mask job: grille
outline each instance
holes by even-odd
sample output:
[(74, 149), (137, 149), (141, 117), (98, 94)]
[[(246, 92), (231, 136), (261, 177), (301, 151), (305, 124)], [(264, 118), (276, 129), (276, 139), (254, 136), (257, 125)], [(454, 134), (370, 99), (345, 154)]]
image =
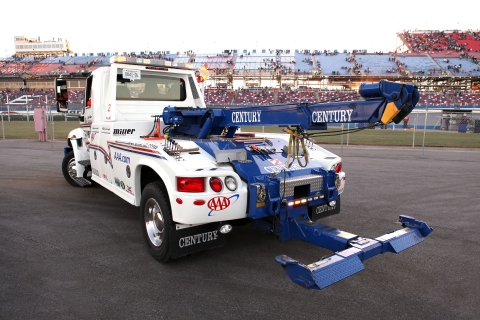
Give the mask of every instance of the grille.
[(284, 195), (285, 197), (289, 197), (294, 195), (294, 188), (298, 186), (306, 185), (310, 185), (310, 192), (320, 191), (322, 186), (323, 181), (323, 177), (320, 175), (309, 174), (311, 175), (306, 175), (289, 178), (285, 179), (281, 179), (280, 184), (280, 195)]

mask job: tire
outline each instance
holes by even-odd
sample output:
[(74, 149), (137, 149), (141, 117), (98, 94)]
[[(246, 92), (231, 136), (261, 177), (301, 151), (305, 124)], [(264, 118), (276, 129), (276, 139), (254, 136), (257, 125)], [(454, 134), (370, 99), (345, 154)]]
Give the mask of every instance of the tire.
[(76, 164), (73, 151), (69, 151), (64, 158), (62, 162), (62, 172), (65, 179), (69, 184), (75, 187), (80, 187), (80, 185), (79, 184), (75, 182), (74, 178), (76, 178), (76, 170), (72, 167)]
[(172, 231), (172, 223), (171, 210), (167, 193), (165, 188), (161, 182), (153, 182), (146, 185), (141, 195), (140, 214), (141, 227), (143, 236), (149, 252), (156, 260), (162, 263), (167, 263), (170, 259), (170, 240), (169, 238)]

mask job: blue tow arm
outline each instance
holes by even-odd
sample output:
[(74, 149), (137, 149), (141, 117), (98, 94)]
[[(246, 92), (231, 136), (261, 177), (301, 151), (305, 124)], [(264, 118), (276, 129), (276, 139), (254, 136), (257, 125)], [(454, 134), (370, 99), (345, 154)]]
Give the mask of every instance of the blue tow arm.
[[(332, 248), (345, 245), (345, 249), (311, 264), (307, 265), (301, 264), (297, 261), (285, 255), (276, 256), (276, 262), (282, 265), (286, 272), (293, 282), (308, 289), (323, 289), (328, 286), (360, 271), (364, 269), (363, 261), (378, 254), (389, 252), (397, 253), (423, 241), (426, 236), (431, 233), (433, 229), (428, 226), (425, 222), (418, 221), (409, 216), (401, 215), (398, 220), (404, 228), (384, 235), (380, 237), (373, 239), (362, 238), (336, 229), (332, 232), (322, 232), (322, 230), (330, 231), (321, 224), (314, 224), (304, 221), (296, 221), (296, 225), (300, 229), (295, 238), (313, 243), (329, 243)], [(344, 244), (342, 238), (348, 240)], [(311, 239), (312, 234), (315, 239)]]

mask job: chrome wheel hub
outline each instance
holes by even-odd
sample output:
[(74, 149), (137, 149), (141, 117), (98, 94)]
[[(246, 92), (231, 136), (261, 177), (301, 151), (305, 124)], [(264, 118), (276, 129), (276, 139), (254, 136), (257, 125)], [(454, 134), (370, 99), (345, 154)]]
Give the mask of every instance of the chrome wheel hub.
[(68, 171), (69, 176), (74, 180), (77, 179), (76, 163), (74, 158), (72, 158), (68, 163), (67, 169)]
[(144, 218), (146, 230), (151, 243), (155, 246), (161, 246), (164, 241), (164, 228), (165, 228), (163, 215), (159, 205), (155, 199), (151, 198), (147, 200), (144, 213)]

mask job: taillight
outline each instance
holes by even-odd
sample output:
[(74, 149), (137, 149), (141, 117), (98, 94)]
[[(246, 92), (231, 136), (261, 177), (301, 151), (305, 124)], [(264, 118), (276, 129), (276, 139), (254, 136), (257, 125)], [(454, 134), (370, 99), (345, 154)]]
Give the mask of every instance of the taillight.
[(336, 173), (342, 172), (342, 162), (340, 162), (336, 165), (335, 169)]
[(237, 188), (237, 183), (235, 179), (231, 176), (227, 176), (226, 178), (225, 176), (225, 184), (228, 190), (229, 189), (231, 191), (235, 191)]
[(188, 192), (192, 193), (199, 192), (204, 192), (205, 190), (205, 185), (204, 178), (202, 177), (187, 178), (185, 177), (177, 177), (177, 191), (182, 192)]
[(223, 186), (222, 182), (219, 178), (215, 177), (213, 177), (209, 180), (210, 186), (214, 192), (220, 192), (222, 190)]

